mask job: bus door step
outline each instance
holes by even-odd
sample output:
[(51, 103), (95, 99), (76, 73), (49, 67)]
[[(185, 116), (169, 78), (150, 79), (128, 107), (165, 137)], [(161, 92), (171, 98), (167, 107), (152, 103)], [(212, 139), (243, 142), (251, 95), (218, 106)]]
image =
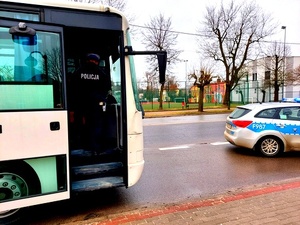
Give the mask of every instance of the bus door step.
[(106, 174), (120, 173), (122, 172), (123, 164), (120, 162), (111, 162), (107, 163), (93, 164), (89, 165), (77, 166), (72, 167), (72, 175), (76, 177), (99, 176), (109, 176)]
[[(83, 149), (77, 149), (75, 150), (71, 150), (71, 154), (70, 155), (74, 157), (95, 157), (94, 153), (91, 151)], [(120, 154), (121, 150), (117, 148), (109, 148), (111, 149), (106, 149), (105, 151), (97, 153), (100, 154), (97, 156), (102, 156), (116, 154)]]
[(72, 191), (75, 192), (80, 192), (93, 191), (103, 189), (116, 187), (120, 187), (125, 186), (123, 179), (121, 176), (117, 176), (113, 177), (108, 177), (98, 178), (86, 180), (76, 181), (72, 182)]

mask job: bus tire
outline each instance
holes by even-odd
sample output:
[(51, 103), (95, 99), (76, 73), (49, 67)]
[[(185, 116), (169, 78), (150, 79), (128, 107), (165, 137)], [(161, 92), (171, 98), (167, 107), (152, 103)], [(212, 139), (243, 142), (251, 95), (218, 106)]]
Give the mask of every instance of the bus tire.
[[(19, 162), (0, 163), (0, 202), (4, 200), (15, 199), (37, 194), (41, 193), (41, 185), (37, 175), (33, 169), (26, 163), (22, 161), (17, 161)], [(21, 219), (22, 215), (22, 209), (12, 209), (14, 210), (0, 211), (0, 225), (6, 225), (13, 224), (17, 222)]]

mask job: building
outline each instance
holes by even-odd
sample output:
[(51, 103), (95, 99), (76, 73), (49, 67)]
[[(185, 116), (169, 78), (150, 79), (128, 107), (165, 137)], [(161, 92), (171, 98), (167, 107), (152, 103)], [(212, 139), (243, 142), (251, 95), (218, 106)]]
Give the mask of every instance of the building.
[[(289, 75), (292, 74), (295, 69), (300, 66), (300, 56), (288, 56), (284, 59), (277, 56), (273, 57), (266, 57), (251, 61), (245, 65), (248, 75), (241, 80), (235, 89), (232, 93), (231, 97), (231, 101), (234, 102), (248, 103), (266, 101), (264, 102), (274, 101), (274, 82), (276, 79), (279, 85), (279, 99), (280, 101), (283, 97), (290, 98), (300, 97), (300, 85), (291, 82), (288, 78)], [(277, 75), (275, 73), (277, 67)]]

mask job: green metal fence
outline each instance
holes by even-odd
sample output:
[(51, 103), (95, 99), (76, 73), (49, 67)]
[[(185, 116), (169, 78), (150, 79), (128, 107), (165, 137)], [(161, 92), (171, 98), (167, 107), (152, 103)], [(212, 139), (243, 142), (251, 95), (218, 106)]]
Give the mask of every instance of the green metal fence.
[[(163, 100), (163, 109), (194, 109), (198, 108), (199, 94), (199, 89), (193, 85), (193, 82), (180, 81), (175, 84), (166, 82), (164, 87)], [(270, 86), (263, 85), (263, 82), (257, 81), (249, 81), (251, 82), (242, 81), (231, 93), (230, 99), (232, 104), (244, 104), (258, 102), (269, 102), (274, 100), (274, 89)], [(160, 88), (160, 83), (138, 83), (139, 93), (139, 98), (145, 110), (155, 110), (159, 108)], [(225, 85), (224, 81), (219, 83), (212, 83), (209, 85), (205, 86), (203, 103), (204, 101), (204, 107), (222, 107), (225, 93)], [(300, 95), (299, 87), (281, 87), (279, 93), (278, 92), (280, 101), (284, 97), (299, 97)]]

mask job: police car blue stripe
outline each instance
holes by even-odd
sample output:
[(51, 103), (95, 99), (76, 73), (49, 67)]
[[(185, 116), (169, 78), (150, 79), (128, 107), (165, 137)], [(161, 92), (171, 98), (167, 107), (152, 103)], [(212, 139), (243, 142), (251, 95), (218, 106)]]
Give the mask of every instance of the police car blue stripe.
[(278, 122), (278, 127), (276, 123), (259, 123), (255, 122), (251, 124), (246, 128), (254, 132), (260, 132), (268, 130), (276, 130), (286, 135), (300, 135), (300, 125), (294, 124), (287, 124), (285, 123), (281, 128)]

